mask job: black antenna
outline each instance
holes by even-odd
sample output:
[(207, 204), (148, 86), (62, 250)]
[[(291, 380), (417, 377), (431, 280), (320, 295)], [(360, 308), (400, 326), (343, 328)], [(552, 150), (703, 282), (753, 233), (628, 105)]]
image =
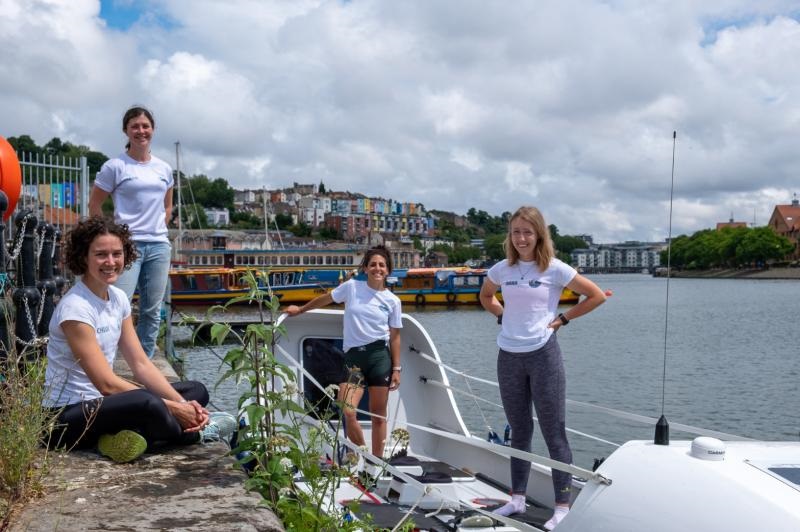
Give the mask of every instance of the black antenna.
[(656, 425), (654, 440), (654, 444), (659, 445), (669, 445), (669, 424), (664, 414), (665, 402), (665, 392), (667, 351), (669, 296), (669, 291), (671, 272), (671, 244), (674, 178), (675, 160), (676, 142), (676, 131), (673, 131), (673, 142), (672, 165), (671, 177), (669, 218), (667, 267), (666, 286), (666, 299), (664, 337), (664, 352), (662, 366), (662, 386), (661, 415)]

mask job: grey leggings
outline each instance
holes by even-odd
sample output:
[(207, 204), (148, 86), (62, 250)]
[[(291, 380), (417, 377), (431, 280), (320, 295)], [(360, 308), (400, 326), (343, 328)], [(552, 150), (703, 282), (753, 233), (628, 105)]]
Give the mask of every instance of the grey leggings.
[[(572, 453), (566, 436), (565, 423), (565, 375), (561, 351), (554, 333), (546, 344), (536, 351), (523, 353), (511, 353), (500, 349), (497, 364), (498, 381), (502, 402), (511, 431), (511, 448), (530, 452), (534, 427), (531, 405), (535, 408), (542, 434), (552, 459), (568, 463), (572, 463)], [(511, 482), (512, 494), (526, 494), (531, 462), (517, 458), (511, 458)], [(567, 504), (571, 498), (571, 473), (553, 470), (552, 475), (556, 504)]]

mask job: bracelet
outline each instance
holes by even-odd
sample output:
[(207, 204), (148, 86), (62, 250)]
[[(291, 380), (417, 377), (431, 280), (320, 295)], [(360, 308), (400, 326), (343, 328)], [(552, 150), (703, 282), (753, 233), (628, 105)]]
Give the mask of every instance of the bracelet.
[(566, 316), (562, 313), (561, 312), (558, 316), (558, 318), (561, 322), (563, 326), (566, 326), (570, 321), (570, 320), (566, 318)]
[(402, 372), (402, 367), (400, 366), (394, 366), (396, 367), (392, 367), (392, 371)]

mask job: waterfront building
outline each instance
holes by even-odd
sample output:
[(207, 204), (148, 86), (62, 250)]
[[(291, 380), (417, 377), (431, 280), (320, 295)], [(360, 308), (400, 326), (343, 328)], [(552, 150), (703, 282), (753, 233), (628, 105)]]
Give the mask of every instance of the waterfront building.
[(573, 266), (587, 273), (598, 272), (639, 272), (643, 270), (650, 271), (661, 265), (660, 256), (662, 250), (666, 247), (666, 243), (648, 243), (632, 241), (621, 243), (592, 245), (588, 248), (574, 249), (571, 254), (571, 261)]
[(774, 230), (778, 235), (786, 237), (793, 244), (794, 249), (790, 256), (786, 257), (789, 260), (796, 260), (800, 259), (800, 203), (795, 195), (790, 205), (776, 205), (767, 225)]
[(325, 216), (325, 224), (338, 232), (341, 237), (346, 240), (364, 241), (372, 233), (387, 234), (391, 236), (433, 236), (427, 219), (420, 216), (390, 215), (371, 213), (353, 213), (347, 214), (331, 213)]
[(204, 212), (209, 226), (217, 227), (222, 226), (226, 226), (230, 224), (230, 214), (228, 209), (204, 208)]

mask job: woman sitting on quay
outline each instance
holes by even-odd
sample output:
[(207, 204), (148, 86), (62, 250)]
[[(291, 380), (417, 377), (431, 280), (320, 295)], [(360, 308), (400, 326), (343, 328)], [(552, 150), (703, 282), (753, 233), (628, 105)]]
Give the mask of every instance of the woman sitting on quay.
[[(123, 291), (112, 285), (137, 257), (128, 227), (101, 217), (93, 217), (82, 221), (67, 235), (65, 258), (70, 271), (81, 277), (61, 299), (50, 321), (46, 383), (48, 391), (44, 406), (58, 410), (56, 427), (51, 437), (51, 445), (69, 449), (98, 447), (100, 453), (117, 462), (128, 462), (137, 458), (148, 449), (153, 450), (168, 445), (182, 445), (230, 437), (237, 427), (235, 417), (225, 413), (209, 413), (206, 407), (209, 397), (206, 387), (200, 382), (188, 381), (170, 384), (144, 352), (133, 325), (129, 300)], [(113, 365), (118, 349), (130, 367), (138, 385), (114, 374)]]

